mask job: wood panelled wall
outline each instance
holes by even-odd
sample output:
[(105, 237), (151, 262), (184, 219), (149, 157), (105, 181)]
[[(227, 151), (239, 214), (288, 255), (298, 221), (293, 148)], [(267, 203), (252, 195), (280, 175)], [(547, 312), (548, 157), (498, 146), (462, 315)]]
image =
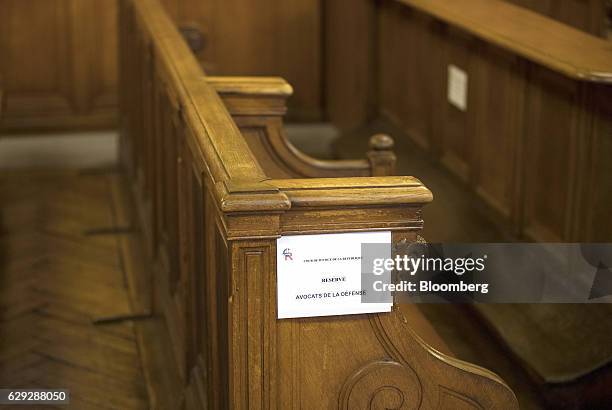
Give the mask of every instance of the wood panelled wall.
[(117, 38), (116, 31), (116, 2), (111, 0), (0, 0), (0, 71), (4, 76), (5, 94), (3, 128), (15, 129), (32, 128), (71, 128), (109, 126), (113, 124), (116, 113), (115, 95), (117, 70), (116, 63)]
[(375, 116), (376, 90), (376, 81), (373, 81), (376, 62), (375, 56), (376, 50), (376, 2), (371, 0), (328, 0), (324, 2), (325, 28), (326, 32), (325, 41), (325, 97), (327, 117), (337, 126), (344, 130), (349, 130), (362, 124)]
[[(196, 35), (200, 45), (196, 52), (207, 73), (214, 75), (280, 75), (291, 83), (295, 91), (289, 102), (289, 118), (297, 120), (318, 120), (329, 118), (346, 130), (360, 124), (356, 119), (371, 118), (375, 115), (376, 84), (371, 80), (376, 69), (372, 55), (377, 34), (374, 11), (377, 2), (373, 0), (259, 0), (255, 2), (244, 0), (162, 0), (163, 4), (178, 25)], [(117, 69), (116, 0), (0, 0), (0, 70), (4, 75), (6, 93), (3, 130), (111, 127), (115, 126)], [(508, 0), (598, 35), (603, 34), (604, 0)]]
[(322, 118), (322, 15), (321, 2), (316, 0), (259, 0), (255, 2), (246, 0), (163, 0), (166, 8), (180, 27), (191, 27), (200, 30), (203, 36), (203, 47), (198, 53), (198, 57), (203, 63), (208, 75), (250, 75), (279, 76), (284, 78), (294, 87), (294, 94), (289, 102), (291, 117), (301, 120), (317, 120)]
[(606, 0), (505, 0), (510, 2), (548, 16), (554, 19), (570, 25), (579, 29), (597, 36), (606, 36), (606, 21), (607, 19)]
[[(0, 0), (0, 72), (4, 73), (6, 93), (3, 130), (114, 127), (116, 115), (117, 59), (117, 0)], [(292, 117), (302, 120), (319, 120), (322, 116), (322, 35), (320, 2), (315, 0), (261, 0), (254, 2), (243, 0), (163, 0), (164, 5), (179, 26), (194, 29), (203, 34), (202, 48), (197, 53), (208, 73), (223, 75), (277, 75), (288, 79), (296, 90), (290, 102)]]

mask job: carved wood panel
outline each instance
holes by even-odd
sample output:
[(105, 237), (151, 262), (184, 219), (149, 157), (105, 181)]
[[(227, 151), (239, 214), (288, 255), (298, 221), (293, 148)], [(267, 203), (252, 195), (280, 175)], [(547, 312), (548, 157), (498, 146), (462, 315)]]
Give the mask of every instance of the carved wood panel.
[(234, 358), (230, 357), (230, 345), (231, 341), (229, 337), (230, 331), (229, 325), (230, 321), (230, 271), (230, 251), (227, 243), (220, 232), (216, 224), (217, 214), (211, 210), (207, 215), (207, 253), (214, 256), (208, 258), (207, 268), (208, 296), (208, 309), (209, 313), (208, 328), (210, 336), (211, 360), (211, 380), (212, 408), (224, 409), (229, 407), (231, 393), (229, 384), (231, 367), (235, 365)]
[(377, 80), (379, 85), (379, 103), (382, 114), (401, 124), (407, 133), (421, 146), (430, 149), (435, 149), (433, 139), (432, 110), (438, 100), (437, 96), (441, 90), (439, 86), (441, 73), (433, 62), (440, 59), (438, 38), (435, 31), (429, 29), (431, 20), (398, 4), (390, 2), (382, 2), (378, 21), (379, 31), (378, 41), (380, 45), (378, 56), (379, 67)]
[(260, 0), (256, 2), (245, 0), (163, 0), (164, 6), (179, 26), (194, 27), (203, 34), (203, 47), (197, 54), (208, 75), (240, 76), (267, 75), (284, 77), (294, 88), (295, 94), (290, 101), (290, 115), (302, 120), (314, 120), (322, 118), (322, 52), (322, 2), (311, 0)]
[(113, 126), (116, 114), (117, 41), (116, 2), (109, 0), (82, 1), (78, 0), (0, 0), (0, 70), (5, 76), (6, 94), (3, 129), (88, 127)]
[[(82, 128), (114, 127), (117, 108), (116, 94), (117, 82), (117, 1), (110, 0), (0, 0), (0, 67), (6, 87), (3, 127), (9, 129)], [(198, 54), (209, 74), (236, 75), (273, 75), (285, 77), (294, 87), (295, 93), (290, 102), (292, 115), (301, 119), (322, 119), (322, 4), (312, 0), (268, 0), (255, 3), (242, 0), (164, 0), (164, 5), (178, 25), (192, 28), (203, 34), (203, 46)]]
[[(430, 69), (436, 73), (435, 82), (442, 85), (436, 91), (432, 107), (432, 121), (433, 133), (439, 153), (441, 163), (464, 181), (468, 181), (472, 178), (474, 155), (476, 150), (475, 139), (475, 127), (477, 123), (474, 107), (476, 101), (473, 82), (476, 68), (474, 56), (477, 44), (472, 37), (450, 25), (443, 30), (442, 35), (444, 40), (440, 49), (441, 55), (439, 60), (430, 60)], [(450, 103), (447, 98), (448, 78), (448, 68), (450, 64), (464, 71), (468, 76), (467, 93), (467, 109), (463, 111)]]
[(525, 127), (523, 165), (525, 171), (523, 176), (524, 194), (523, 228), (526, 235), (531, 238), (540, 241), (560, 242), (570, 240), (571, 219), (575, 200), (574, 193), (576, 178), (577, 139), (583, 135), (580, 131), (579, 89), (577, 84), (557, 74), (543, 68), (533, 67), (530, 73), (528, 96), (528, 103), (525, 109)]
[(587, 102), (588, 110), (594, 114), (592, 118), (586, 118), (586, 129), (580, 140), (583, 167), (579, 171), (579, 204), (575, 213), (578, 217), (574, 219), (575, 240), (595, 242), (612, 242), (612, 220), (609, 216), (612, 199), (612, 161), (609, 156), (612, 151), (612, 85), (593, 85), (587, 94), (591, 96)]
[(375, 78), (375, 46), (377, 33), (376, 24), (377, 17), (375, 12), (376, 2), (369, 0), (327, 0), (323, 2), (324, 10), (325, 38), (324, 36), (325, 93), (326, 113), (331, 121), (343, 130), (350, 131), (363, 125), (377, 114), (375, 103), (377, 82)]
[(279, 380), (284, 381), (277, 385), (279, 397), (277, 407), (285, 409), (402, 409), (518, 409), (517, 401), (510, 389), (493, 374), (483, 369), (457, 360), (431, 349), (415, 331), (423, 331), (404, 312), (407, 306), (396, 306), (391, 313), (337, 317), (294, 319), (278, 321), (278, 340), (276, 360)]
[(474, 74), (470, 90), (473, 94), (471, 113), (473, 119), (474, 147), (471, 183), (474, 187), (475, 191), (496, 213), (501, 220), (516, 225), (519, 211), (518, 199), (520, 192), (520, 156), (522, 151), (523, 115), (526, 87), (524, 76), (525, 67), (518, 57), (481, 42), (472, 57), (474, 61)]

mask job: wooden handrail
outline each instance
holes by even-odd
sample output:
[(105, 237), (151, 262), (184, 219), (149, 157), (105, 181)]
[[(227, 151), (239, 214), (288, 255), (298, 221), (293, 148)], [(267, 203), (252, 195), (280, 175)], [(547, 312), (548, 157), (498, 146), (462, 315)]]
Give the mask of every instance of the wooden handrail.
[(214, 87), (218, 93), (229, 94), (252, 95), (256, 96), (269, 95), (282, 96), (287, 97), (293, 94), (293, 88), (283, 78), (277, 77), (228, 77), (206, 76), (206, 81)]
[(527, 9), (499, 0), (393, 0), (460, 28), (467, 32), (553, 70), (558, 71), (572, 78), (591, 82), (612, 83), (612, 42), (588, 34)]
[(291, 202), (292, 207), (307, 207), (311, 208), (335, 206), (353, 206), (358, 205), (363, 206), (409, 204), (417, 204), (422, 205), (432, 201), (434, 195), (419, 180), (413, 177), (352, 177), (350, 178), (322, 178), (271, 180), (267, 182), (276, 187), (288, 197)]
[(152, 39), (151, 46), (157, 51), (156, 55), (170, 75), (173, 89), (177, 91), (178, 103), (192, 130), (204, 157), (202, 160), (209, 164), (215, 164), (211, 169), (214, 180), (238, 179), (261, 180), (266, 178), (216, 92), (203, 79), (203, 70), (174, 25), (157, 0), (140, 0), (133, 2), (137, 17), (142, 16), (140, 23)]

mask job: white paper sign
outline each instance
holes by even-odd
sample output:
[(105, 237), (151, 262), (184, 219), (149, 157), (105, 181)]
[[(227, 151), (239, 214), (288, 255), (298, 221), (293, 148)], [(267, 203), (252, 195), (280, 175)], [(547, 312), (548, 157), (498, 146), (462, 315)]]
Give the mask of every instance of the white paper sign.
[(361, 243), (389, 243), (388, 257), (391, 252), (391, 231), (377, 232), (284, 236), (277, 240), (277, 279), (278, 319), (290, 318), (386, 312), (391, 311), (392, 303), (362, 303), (362, 295), (363, 291), (361, 283)]

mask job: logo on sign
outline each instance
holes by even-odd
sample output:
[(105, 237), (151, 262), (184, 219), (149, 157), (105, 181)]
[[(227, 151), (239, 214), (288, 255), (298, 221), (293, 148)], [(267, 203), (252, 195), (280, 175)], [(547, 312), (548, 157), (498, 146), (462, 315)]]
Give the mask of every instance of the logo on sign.
[(293, 256), (292, 252), (290, 248), (285, 248), (282, 253), (284, 256), (284, 260), (286, 261), (290, 260), (293, 261)]

